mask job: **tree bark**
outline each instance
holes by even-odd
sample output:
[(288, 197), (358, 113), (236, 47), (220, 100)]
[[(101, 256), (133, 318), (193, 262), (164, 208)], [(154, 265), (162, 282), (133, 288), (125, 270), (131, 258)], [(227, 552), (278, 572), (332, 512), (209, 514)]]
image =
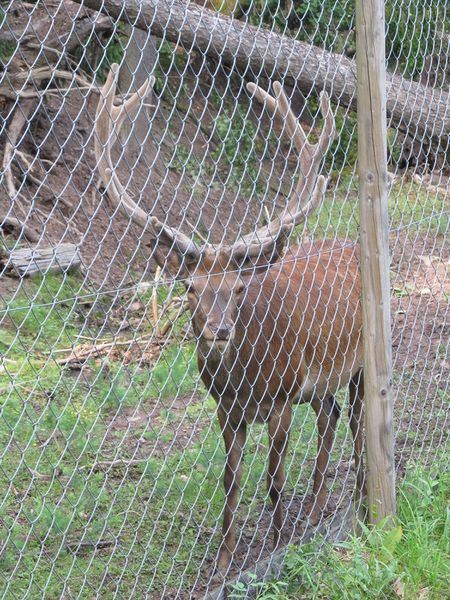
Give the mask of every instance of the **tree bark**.
[[(288, 83), (297, 85), (305, 94), (326, 89), (334, 102), (356, 109), (356, 62), (347, 57), (329, 52), (309, 44), (286, 37), (213, 12), (185, 0), (172, 0), (168, 2), (156, 0), (74, 0), (88, 7), (100, 11), (116, 19), (123, 20), (174, 43), (182, 43), (186, 49), (195, 48), (204, 53), (218, 57), (225, 63), (246, 70), (256, 78), (261, 74), (271, 78), (279, 77)], [(398, 127), (416, 137), (420, 136), (424, 142), (431, 140), (440, 141), (446, 147), (450, 130), (450, 108), (449, 94), (440, 89), (433, 89), (394, 75), (387, 75), (387, 111), (391, 126)]]

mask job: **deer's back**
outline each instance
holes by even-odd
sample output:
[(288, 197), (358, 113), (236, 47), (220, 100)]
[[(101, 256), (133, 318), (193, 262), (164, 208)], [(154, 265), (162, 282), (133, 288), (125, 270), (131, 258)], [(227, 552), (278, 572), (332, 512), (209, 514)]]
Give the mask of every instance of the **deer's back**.
[(199, 368), (203, 380), (217, 401), (229, 406), (230, 410), (244, 411), (247, 421), (266, 419), (276, 401), (306, 402), (316, 395), (320, 397), (333, 393), (346, 384), (362, 365), (362, 353), (360, 291), (358, 248), (349, 241), (321, 241), (291, 248), (282, 260), (263, 273), (253, 275), (248, 283), (246, 296), (236, 324), (236, 335), (231, 347), (224, 356), (214, 352), (205, 357), (199, 356)]

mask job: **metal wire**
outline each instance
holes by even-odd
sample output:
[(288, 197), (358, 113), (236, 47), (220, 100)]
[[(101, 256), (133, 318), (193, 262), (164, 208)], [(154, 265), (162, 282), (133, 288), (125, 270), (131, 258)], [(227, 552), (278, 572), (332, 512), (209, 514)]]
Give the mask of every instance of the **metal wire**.
[[(355, 480), (354, 443), (347, 416), (352, 410), (346, 384), (358, 370), (359, 316), (352, 299), (360, 297), (355, 265), (358, 222), (354, 97), (332, 102), (338, 134), (320, 169), (330, 178), (323, 202), (311, 217), (292, 231), (288, 245), (300, 244), (299, 256), (281, 258), (289, 284), (277, 270), (230, 262), (218, 277), (218, 262), (198, 261), (196, 269), (180, 269), (180, 252), (156, 242), (109, 201), (112, 192), (99, 175), (97, 102), (112, 63), (121, 65), (116, 108), (152, 76), (156, 79), (149, 97), (127, 116), (122, 132), (110, 135), (114, 171), (124, 189), (139, 207), (202, 246), (227, 247), (282, 213), (296, 185), (301, 164), (283, 121), (274, 117), (246, 91), (247, 80), (269, 90), (270, 82), (280, 78), (296, 117), (314, 142), (322, 125), (317, 91), (325, 87), (318, 74), (309, 92), (283, 74), (261, 69), (231, 65), (214, 47), (214, 33), (207, 53), (173, 41), (166, 30), (159, 39), (134, 27), (124, 8), (119, 20), (63, 0), (23, 3), (14, 0), (0, 7), (0, 145), (2, 152), (0, 199), (0, 539), (1, 593), (3, 598), (198, 598), (218, 588), (214, 570), (222, 538), (224, 476), (231, 488), (239, 483), (239, 460), (226, 469), (226, 452), (217, 416), (228, 433), (227, 443), (239, 454), (245, 420), (247, 432), (242, 474), (235, 507), (236, 548), (226, 577), (233, 579), (271, 555), (275, 514), (268, 507), (283, 487), (282, 545), (307, 539), (313, 526), (306, 516), (310, 504), (325, 502), (314, 526), (323, 533), (344, 531), (346, 516), (353, 514)], [(411, 122), (397, 126), (394, 115), (389, 123), (392, 311), (397, 474), (400, 478), (412, 462), (431, 463), (448, 446), (449, 173), (445, 138), (438, 147)], [(394, 0), (386, 3), (386, 54), (389, 73), (434, 89), (437, 103), (449, 84), (449, 11), (446, 1)], [(353, 2), (296, 3), (261, 0), (250, 2), (208, 3), (207, 9), (266, 31), (305, 42), (349, 60), (355, 52)], [(338, 416), (337, 401), (342, 408), (334, 443), (326, 451), (326, 489), (314, 484), (318, 420), (326, 424), (318, 439), (323, 449), (330, 440), (329, 426)], [(205, 342), (218, 309), (224, 337), (235, 336), (226, 349)], [(303, 396), (322, 400), (294, 405), (291, 418), (279, 407)], [(247, 329), (229, 317), (241, 309), (248, 319)], [(26, 276), (20, 267), (25, 259), (37, 272)], [(158, 248), (168, 260), (160, 273)], [(269, 467), (273, 475), (270, 494), (265, 483)], [(245, 284), (242, 299), (235, 299), (239, 282)], [(295, 279), (294, 266), (302, 273), (302, 285)], [(279, 467), (285, 455), (285, 484)], [(224, 397), (219, 409), (212, 397)], [(336, 246), (317, 245), (325, 238)]]

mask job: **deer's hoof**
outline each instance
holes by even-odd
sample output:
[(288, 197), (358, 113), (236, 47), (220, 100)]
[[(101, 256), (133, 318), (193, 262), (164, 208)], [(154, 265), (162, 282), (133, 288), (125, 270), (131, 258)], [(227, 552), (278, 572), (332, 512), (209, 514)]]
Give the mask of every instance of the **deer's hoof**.
[(227, 550), (222, 549), (219, 553), (213, 573), (212, 580), (215, 584), (224, 583), (226, 578), (229, 573), (232, 561), (232, 554)]
[(228, 568), (224, 568), (219, 566), (220, 565), (216, 565), (216, 566), (213, 570), (211, 576), (211, 583), (214, 585), (222, 585), (226, 582), (226, 578), (228, 570)]
[(318, 497), (312, 496), (307, 498), (304, 504), (303, 511), (302, 510), (304, 517), (310, 522), (308, 523), (312, 525), (316, 525), (320, 522), (323, 517), (324, 513), (323, 507), (318, 503)]

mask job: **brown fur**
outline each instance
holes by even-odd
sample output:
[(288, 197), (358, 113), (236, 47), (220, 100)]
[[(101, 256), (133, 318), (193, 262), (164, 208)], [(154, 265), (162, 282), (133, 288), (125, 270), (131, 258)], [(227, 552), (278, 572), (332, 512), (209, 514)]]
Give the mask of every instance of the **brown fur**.
[[(355, 460), (358, 477), (358, 486), (362, 489), (361, 439), (362, 355), (360, 289), (358, 250), (350, 241), (324, 241), (291, 248), (280, 262), (253, 270), (239, 269), (226, 253), (214, 254), (209, 250), (187, 268), (190, 281), (188, 288), (193, 327), (198, 340), (198, 366), (202, 380), (218, 404), (218, 413), (227, 452), (227, 463), (224, 480), (226, 495), (223, 530), (224, 537), (218, 560), (218, 571), (225, 572), (231, 561), (235, 545), (234, 515), (241, 472), (241, 461), (247, 425), (259, 421), (267, 422), (271, 441), (268, 480), (269, 493), (274, 506), (274, 542), (279, 544), (283, 521), (281, 499), (285, 478), (283, 464), (291, 422), (292, 403), (310, 402), (316, 413), (319, 433), (318, 450), (310, 515), (314, 521), (321, 515), (326, 499), (325, 474), (340, 412), (333, 395), (345, 385), (350, 385), (351, 393), (350, 423), (355, 440)], [(221, 348), (213, 332), (222, 326), (229, 334), (229, 338)], [(236, 297), (238, 288), (244, 286), (240, 297)]]

